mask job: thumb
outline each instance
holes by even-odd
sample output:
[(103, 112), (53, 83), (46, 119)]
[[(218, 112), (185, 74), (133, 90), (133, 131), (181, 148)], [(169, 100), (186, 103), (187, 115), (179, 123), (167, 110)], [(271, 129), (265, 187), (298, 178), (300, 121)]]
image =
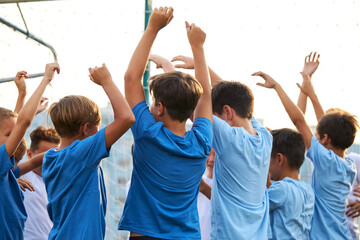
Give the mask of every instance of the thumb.
[(190, 32), (191, 28), (190, 24), (186, 21), (185, 22), (187, 32)]
[(296, 83), (300, 90), (303, 92), (303, 87), (298, 83)]

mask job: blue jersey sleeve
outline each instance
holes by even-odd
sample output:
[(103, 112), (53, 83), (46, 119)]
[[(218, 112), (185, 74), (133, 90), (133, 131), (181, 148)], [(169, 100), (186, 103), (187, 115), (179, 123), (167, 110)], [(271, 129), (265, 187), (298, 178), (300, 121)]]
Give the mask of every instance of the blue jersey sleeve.
[(74, 158), (82, 159), (86, 161), (83, 163), (91, 167), (97, 167), (102, 159), (109, 156), (110, 149), (106, 149), (105, 134), (105, 128), (104, 128), (94, 135), (89, 137), (82, 140), (77, 144), (75, 146), (70, 152), (76, 157)]
[(205, 150), (205, 155), (209, 155), (210, 154), (213, 138), (213, 126), (210, 120), (206, 118), (200, 117), (201, 118), (196, 118), (193, 123), (192, 129), (194, 132), (200, 143), (201, 143)]
[(139, 138), (140, 137), (152, 126), (156, 123), (156, 122), (148, 107), (146, 103), (146, 101), (141, 101), (143, 102), (138, 103), (132, 110), (136, 119), (135, 122), (131, 128), (131, 130), (133, 134), (134, 140)]
[(14, 167), (14, 157), (13, 155), (10, 159), (6, 150), (5, 143), (4, 144), (0, 146), (0, 176), (4, 175), (5, 174), (9, 171)]
[(282, 181), (275, 181), (270, 187), (268, 190), (269, 198), (269, 208), (270, 212), (271, 212), (283, 206), (288, 196), (288, 194), (287, 183)]
[(20, 170), (18, 166), (16, 168), (12, 170), (15, 177), (18, 178), (20, 177)]
[(321, 145), (319, 141), (313, 136), (311, 140), (311, 146), (308, 150), (306, 156), (312, 161), (314, 165), (314, 169), (326, 172), (331, 168), (337, 167), (334, 165), (336, 161), (336, 157), (334, 152), (325, 148), (323, 145)]

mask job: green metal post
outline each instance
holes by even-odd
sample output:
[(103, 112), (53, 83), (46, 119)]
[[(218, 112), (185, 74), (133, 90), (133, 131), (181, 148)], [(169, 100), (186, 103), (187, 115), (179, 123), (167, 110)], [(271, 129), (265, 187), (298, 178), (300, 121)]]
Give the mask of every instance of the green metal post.
[[(148, 84), (148, 80), (150, 76), (150, 61), (149, 61), (146, 68), (143, 78), (143, 85), (147, 104), (149, 104), (149, 97), (150, 99)], [(146, 30), (148, 23), (152, 10), (152, 0), (145, 0), (145, 20), (144, 31)]]

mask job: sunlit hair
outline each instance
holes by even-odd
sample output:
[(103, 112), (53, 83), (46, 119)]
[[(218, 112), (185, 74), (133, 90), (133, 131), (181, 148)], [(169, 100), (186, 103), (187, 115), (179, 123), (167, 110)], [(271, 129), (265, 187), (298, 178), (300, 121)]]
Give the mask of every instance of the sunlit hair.
[(31, 132), (30, 137), (31, 141), (30, 148), (32, 151), (36, 151), (38, 149), (40, 141), (44, 141), (57, 144), (60, 144), (60, 138), (55, 129), (56, 128), (51, 127), (49, 128), (45, 128), (44, 126), (40, 126)]
[(333, 146), (344, 150), (350, 147), (353, 143), (356, 136), (357, 130), (359, 128), (359, 124), (356, 118), (356, 116), (352, 115), (346, 111), (338, 108), (333, 108), (328, 110), (326, 115), (321, 118), (317, 126), (317, 132), (321, 140), (323, 138), (325, 133), (329, 137)]
[(0, 121), (1, 121), (10, 117), (15, 118), (18, 116), (16, 113), (8, 109), (0, 107)]
[(188, 119), (192, 114), (197, 104), (200, 97), (203, 92), (203, 90), (199, 82), (195, 78), (188, 74), (178, 71), (173, 71), (171, 72), (165, 73), (153, 76), (150, 78), (150, 82), (149, 89), (155, 100), (155, 104), (161, 103), (166, 108), (167, 112), (172, 119), (182, 122)]
[(287, 162), (290, 168), (294, 170), (298, 170), (301, 166), (304, 160), (305, 152), (305, 144), (303, 136), (299, 132), (286, 128), (274, 130), (271, 131), (273, 138), (273, 142), (271, 156), (274, 157), (279, 153), (283, 154), (287, 158)]
[(63, 98), (56, 102), (51, 105), (49, 110), (49, 114), (56, 130), (60, 137), (73, 137), (79, 134), (80, 126), (86, 123), (90, 123), (90, 127), (99, 125), (101, 121), (101, 114), (99, 108), (96, 103), (89, 99), (83, 96), (75, 95), (71, 95)]
[(254, 103), (254, 97), (250, 88), (244, 84), (234, 81), (221, 81), (213, 87), (212, 92), (212, 102), (213, 112), (222, 115), (224, 105), (227, 105), (234, 109), (234, 110), (239, 117), (251, 119), (253, 115)]

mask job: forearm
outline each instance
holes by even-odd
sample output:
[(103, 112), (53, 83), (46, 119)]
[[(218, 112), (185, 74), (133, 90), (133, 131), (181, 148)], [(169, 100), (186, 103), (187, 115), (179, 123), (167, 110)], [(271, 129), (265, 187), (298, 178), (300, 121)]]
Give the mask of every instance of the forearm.
[(320, 120), (325, 114), (325, 113), (320, 103), (316, 94), (314, 93), (309, 96), (309, 97), (312, 103), (315, 113), (317, 120), (317, 121), (321, 121)]
[(45, 154), (45, 152), (38, 154), (34, 156), (30, 159), (27, 161), (18, 165), (20, 171), (20, 176), (21, 176), (33, 170), (42, 166), (43, 158)]
[(163, 64), (162, 67), (162, 68), (164, 72), (165, 73), (173, 71), (175, 71), (175, 69), (173, 65), (172, 66), (171, 62), (167, 62)]
[(298, 108), (302, 111), (303, 114), (305, 114), (307, 105), (307, 97), (301, 90), (300, 92), (297, 103)]
[(210, 185), (209, 185), (202, 179), (200, 183), (200, 192), (206, 196), (210, 201), (211, 198), (211, 189), (212, 189)]
[(209, 72), (211, 81), (211, 86), (213, 87), (218, 83), (224, 80), (215, 72), (209, 67), (208, 68)]
[(18, 114), (21, 110), (23, 107), (25, 103), (26, 93), (26, 91), (19, 91), (19, 92), (16, 104), (14, 111), (14, 112)]

